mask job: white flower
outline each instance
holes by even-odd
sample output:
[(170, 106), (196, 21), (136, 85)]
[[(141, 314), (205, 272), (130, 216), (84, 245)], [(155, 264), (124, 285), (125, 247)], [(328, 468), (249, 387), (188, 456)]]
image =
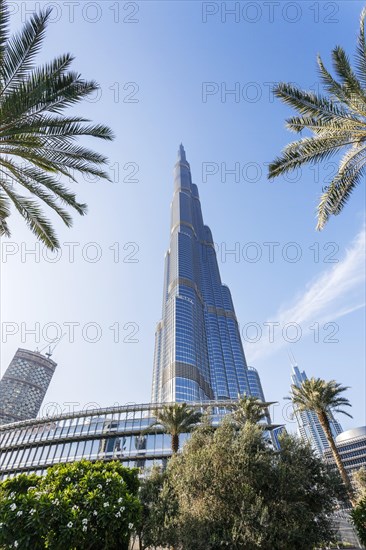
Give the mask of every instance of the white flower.
[(133, 527), (133, 523), (129, 523), (128, 525), (128, 529), (132, 529)]
[(82, 524), (87, 524), (88, 523), (88, 519), (84, 518), (82, 521)]
[(121, 513), (119, 512), (118, 511), (115, 515), (116, 518), (117, 516), (117, 518), (121, 517)]
[(70, 477), (66, 477), (66, 482), (70, 482), (71, 481)]
[(71, 528), (73, 525), (74, 524), (70, 521), (67, 525), (68, 528)]
[(30, 511), (30, 515), (35, 515), (33, 514), (37, 511), (36, 510), (32, 508)]
[(121, 497), (119, 498), (118, 499), (118, 503), (121, 503), (123, 500), (123, 498)]
[(120, 509), (120, 510), (122, 513), (125, 509), (126, 508), (122, 506)]
[(10, 508), (13, 512), (17, 507), (18, 506), (14, 503), (13, 502), (10, 506)]
[(111, 478), (107, 478), (106, 481), (107, 485), (108, 484), (111, 482)]
[(17, 512), (17, 515), (18, 517), (23, 515), (23, 510), (22, 512), (21, 510)]
[(16, 549), (19, 545), (18, 541), (16, 539), (14, 542), (14, 546)]
[(11, 492), (9, 496), (9, 498), (14, 498), (15, 494), (14, 492)]
[(102, 485), (100, 484), (98, 484), (97, 487), (98, 489), (102, 489)]
[(98, 514), (98, 513), (95, 509), (93, 512), (94, 517), (95, 516), (99, 515)]
[(108, 507), (109, 506), (109, 502), (105, 502), (103, 505), (104, 507)]
[(72, 509), (75, 510), (79, 509), (79, 506), (75, 505), (74, 506), (73, 504)]
[(3, 523), (0, 523), (0, 530), (3, 526)]
[(52, 503), (56, 505), (59, 505), (59, 499), (57, 498), (53, 500)]
[(82, 527), (82, 531), (85, 532), (87, 531), (87, 525), (85, 525)]

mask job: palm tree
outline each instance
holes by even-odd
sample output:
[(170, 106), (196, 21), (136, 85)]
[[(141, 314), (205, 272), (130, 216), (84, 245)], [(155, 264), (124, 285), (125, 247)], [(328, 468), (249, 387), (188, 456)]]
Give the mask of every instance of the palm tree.
[(265, 406), (257, 397), (244, 395), (239, 397), (237, 402), (235, 405), (235, 409), (233, 413), (232, 412), (232, 417), (237, 424), (243, 425), (247, 422), (252, 424), (256, 424), (266, 417)]
[[(40, 50), (51, 11), (49, 9), (33, 15), (20, 32), (9, 37), (9, 14), (5, 0), (0, 0), (0, 235), (11, 236), (7, 221), (11, 205), (18, 211), (34, 234), (50, 249), (59, 248), (59, 243), (51, 223), (45, 216), (37, 199), (55, 211), (68, 228), (72, 223), (72, 218), (62, 205), (72, 208), (82, 215), (86, 213), (86, 204), (78, 203), (74, 194), (58, 179), (63, 175), (76, 182), (75, 173), (88, 174), (110, 179), (101, 167), (108, 161), (105, 156), (75, 143), (78, 136), (91, 136), (109, 140), (113, 139), (113, 134), (107, 126), (90, 124), (88, 120), (79, 116), (68, 116), (63, 113), (67, 108), (76, 104), (99, 88), (94, 81), (84, 81), (78, 73), (69, 70), (73, 57), (69, 54), (65, 54), (38, 68), (34, 63), (36, 55)], [(18, 193), (19, 187), (26, 191), (26, 195)]]
[(313, 137), (305, 137), (286, 146), (281, 155), (269, 165), (269, 178), (275, 177), (297, 168), (307, 163), (313, 164), (330, 157), (348, 147), (340, 161), (337, 173), (321, 197), (317, 210), (318, 214), (317, 229), (322, 230), (330, 216), (340, 214), (356, 185), (364, 181), (366, 170), (366, 54), (365, 27), (366, 7), (361, 14), (360, 26), (354, 71), (345, 52), (339, 45), (332, 50), (332, 57), (336, 79), (328, 72), (319, 55), (318, 60), (320, 76), (328, 95), (326, 96), (304, 91), (290, 84), (282, 83), (275, 86), (274, 93), (285, 103), (296, 109), (300, 115), (286, 120), (286, 127), (297, 134), (306, 128), (312, 132)]
[(341, 407), (347, 406), (351, 406), (347, 398), (340, 395), (349, 388), (345, 387), (333, 380), (327, 382), (319, 378), (314, 378), (304, 380), (300, 386), (291, 385), (291, 393), (289, 398), (292, 400), (295, 414), (307, 411), (312, 411), (316, 414), (323, 429), (334, 457), (335, 462), (337, 466), (348, 493), (350, 501), (353, 506), (355, 503), (354, 494), (350, 480), (342, 461), (337, 448), (330, 428), (329, 413), (336, 412), (344, 414), (352, 418), (352, 416)]
[(161, 409), (154, 410), (156, 421), (153, 426), (159, 425), (163, 426), (164, 430), (171, 435), (171, 446), (173, 454), (177, 454), (179, 447), (179, 434), (188, 432), (200, 421), (202, 414), (199, 412), (192, 409), (185, 403), (177, 403), (170, 405), (166, 405)]

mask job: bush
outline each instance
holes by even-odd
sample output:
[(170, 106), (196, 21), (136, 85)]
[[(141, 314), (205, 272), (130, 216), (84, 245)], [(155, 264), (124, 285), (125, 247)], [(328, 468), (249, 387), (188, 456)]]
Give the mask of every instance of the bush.
[(139, 521), (141, 507), (137, 495), (139, 485), (138, 470), (125, 468), (118, 462), (103, 463), (99, 462), (80, 461), (71, 464), (55, 465), (49, 469), (44, 477), (20, 475), (0, 483), (0, 547), (5, 549), (13, 548), (37, 550), (47, 548), (54, 550), (95, 550), (110, 549), (127, 550), (131, 532)]
[(351, 512), (351, 517), (357, 531), (360, 541), (364, 545), (366, 545), (366, 497), (363, 498)]

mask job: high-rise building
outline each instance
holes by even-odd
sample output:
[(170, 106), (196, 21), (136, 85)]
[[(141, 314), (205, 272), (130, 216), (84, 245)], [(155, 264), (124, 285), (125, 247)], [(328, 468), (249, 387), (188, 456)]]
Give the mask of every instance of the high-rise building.
[(44, 356), (40, 353), (22, 349), (18, 349), (15, 355), (0, 381), (0, 424), (6, 424), (22, 420), (34, 419), (37, 416), (56, 367), (56, 363), (49, 358)]
[(197, 186), (192, 183), (190, 167), (183, 146), (180, 145), (177, 161), (174, 168), (174, 193), (171, 205), (171, 220), (170, 245), (165, 257), (165, 266), (162, 317), (156, 328), (152, 394), (152, 402), (175, 402), (237, 399), (238, 394), (256, 395), (264, 399), (258, 375), (255, 369), (249, 373), (242, 344), (237, 320), (229, 288), (222, 284), (211, 231), (203, 222), (200, 201)]
[[(320, 423), (316, 414), (312, 411), (306, 411), (299, 413), (295, 412), (295, 416), (298, 426), (298, 430), (301, 437), (308, 441), (316, 452), (321, 456), (324, 450), (328, 448), (329, 446), (325, 433)], [(292, 370), (293, 372), (291, 376), (292, 384), (298, 387), (300, 387), (303, 381), (307, 380), (307, 375), (303, 370), (301, 373), (297, 365), (293, 365)], [(334, 418), (333, 414), (329, 411), (328, 416), (331, 431), (334, 437), (335, 437), (343, 431), (341, 426), (338, 421)]]

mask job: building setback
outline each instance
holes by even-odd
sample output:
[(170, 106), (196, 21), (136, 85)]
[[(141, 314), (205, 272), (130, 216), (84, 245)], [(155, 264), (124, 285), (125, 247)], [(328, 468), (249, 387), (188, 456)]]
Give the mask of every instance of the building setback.
[(249, 375), (237, 320), (229, 288), (222, 284), (211, 231), (208, 226), (204, 225), (197, 186), (192, 183), (190, 167), (183, 146), (180, 145), (177, 161), (174, 168), (174, 191), (171, 207), (170, 245), (165, 257), (165, 266), (162, 317), (156, 328), (152, 392), (152, 402), (184, 402), (236, 399), (239, 394), (255, 395), (265, 401), (258, 374), (254, 369)]
[(57, 365), (55, 362), (39, 353), (19, 348), (16, 353), (0, 382), (0, 424), (6, 424), (23, 420), (34, 419), (38, 414), (42, 403)]

